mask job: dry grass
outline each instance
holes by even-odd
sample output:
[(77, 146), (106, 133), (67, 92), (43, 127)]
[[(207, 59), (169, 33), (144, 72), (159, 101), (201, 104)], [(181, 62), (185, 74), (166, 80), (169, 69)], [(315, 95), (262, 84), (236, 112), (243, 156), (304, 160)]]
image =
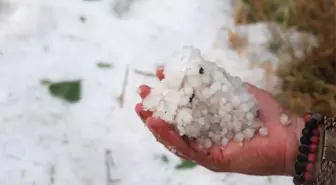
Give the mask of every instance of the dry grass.
[[(336, 108), (336, 0), (313, 0), (309, 1), (303, 0), (234, 0), (236, 11), (236, 24), (247, 24), (262, 21), (281, 23), (283, 29), (296, 28), (300, 31), (304, 31), (313, 34), (318, 40), (319, 46), (306, 55), (305, 59), (298, 59), (293, 55), (290, 59), (291, 61), (282, 65), (277, 73), (283, 80), (283, 86), (282, 93), (278, 94), (278, 98), (283, 105), (295, 112), (301, 114), (305, 111), (317, 111), (326, 114), (335, 114)], [(280, 48), (282, 44), (287, 46), (288, 42), (277, 42), (275, 39), (272, 46), (275, 48)], [(291, 48), (289, 45), (287, 48)]]
[(294, 11), (294, 6), (291, 0), (233, 0), (236, 8), (236, 24), (244, 24), (253, 23), (261, 21), (270, 21), (280, 23), (285, 27), (296, 25), (292, 22), (295, 21), (291, 19)]
[(246, 51), (248, 43), (248, 39), (247, 36), (242, 36), (237, 33), (232, 31), (233, 30), (229, 30), (229, 46), (230, 48), (235, 50), (236, 51), (240, 54), (241, 54)]

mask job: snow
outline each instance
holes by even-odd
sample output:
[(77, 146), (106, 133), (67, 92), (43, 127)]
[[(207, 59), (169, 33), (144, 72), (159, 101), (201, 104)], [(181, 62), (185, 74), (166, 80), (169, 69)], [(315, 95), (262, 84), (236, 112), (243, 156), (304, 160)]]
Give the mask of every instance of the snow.
[[(214, 40), (218, 39), (218, 31), (224, 26), (231, 27), (233, 23), (229, 1), (215, 0), (144, 0), (134, 1), (129, 11), (118, 17), (112, 13), (114, 1), (104, 0), (5, 0), (1, 0), (9, 5), (9, 10), (0, 14), (0, 141), (0, 185), (109, 185), (114, 184), (123, 185), (158, 184), (162, 185), (241, 184), (259, 185), (270, 184), (269, 178), (223, 173), (213, 173), (200, 167), (183, 171), (176, 170), (174, 166), (180, 161), (156, 142), (133, 111), (133, 107), (139, 100), (136, 91), (140, 84), (153, 82), (152, 78), (142, 76), (133, 72), (134, 69), (149, 71), (154, 70), (156, 65), (163, 64), (165, 59), (184, 45), (194, 45), (215, 58), (221, 57), (226, 59), (225, 66), (231, 73), (250, 80), (256, 85), (261, 86), (263, 77), (260, 70), (248, 70), (246, 61), (224, 46), (220, 49), (213, 49)], [(52, 97), (40, 83), (42, 79), (58, 80), (81, 79), (83, 98), (78, 104), (70, 104)], [(116, 98), (121, 92), (124, 72), (128, 65), (131, 67), (123, 109), (118, 105)], [(95, 66), (98, 61), (112, 62), (115, 68), (107, 69), (100, 69)], [(291, 184), (290, 178), (272, 177), (272, 184)], [(114, 166), (106, 168), (105, 160), (107, 151), (111, 151), (111, 155), (107, 155), (110, 161), (113, 156)], [(169, 164), (164, 164), (154, 156), (166, 154), (170, 160)], [(87, 20), (83, 23), (80, 19), (81, 15)]]

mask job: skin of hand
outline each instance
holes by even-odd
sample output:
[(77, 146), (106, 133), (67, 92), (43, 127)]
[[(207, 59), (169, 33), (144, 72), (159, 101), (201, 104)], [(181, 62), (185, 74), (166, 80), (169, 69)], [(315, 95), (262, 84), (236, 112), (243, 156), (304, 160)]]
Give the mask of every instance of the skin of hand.
[[(142, 103), (137, 104), (135, 108), (136, 112), (157, 140), (173, 153), (183, 159), (193, 161), (206, 168), (215, 172), (226, 172), (239, 173), (251, 175), (283, 175), (290, 176), (292, 175), (299, 144), (299, 139), (301, 135), (301, 131), (304, 126), (304, 122), (302, 118), (285, 112), (285, 111), (272, 95), (252, 85), (248, 84), (248, 90), (256, 98), (259, 103), (260, 109), (258, 112), (258, 116), (268, 131), (268, 136), (261, 136), (257, 133), (251, 140), (246, 140), (241, 144), (231, 141), (227, 146), (213, 146), (208, 150), (200, 149), (195, 141), (179, 135), (171, 125), (158, 118), (152, 117), (152, 112), (143, 110)], [(139, 86), (139, 94), (142, 99), (146, 97), (150, 92), (150, 87), (145, 85)], [(280, 123), (280, 117), (282, 113), (286, 113), (289, 117), (291, 122), (289, 125), (285, 126)], [(164, 68), (158, 68), (156, 74), (161, 81), (164, 77)]]

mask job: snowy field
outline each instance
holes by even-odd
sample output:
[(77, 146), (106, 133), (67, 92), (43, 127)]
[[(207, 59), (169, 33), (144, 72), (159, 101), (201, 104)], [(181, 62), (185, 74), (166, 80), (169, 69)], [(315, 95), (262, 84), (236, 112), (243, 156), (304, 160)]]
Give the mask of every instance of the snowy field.
[[(137, 87), (141, 84), (154, 82), (155, 78), (140, 73), (152, 73), (156, 66), (164, 64), (165, 59), (184, 45), (193, 45), (199, 48), (210, 58), (221, 58), (223, 64), (229, 72), (263, 88), (263, 70), (248, 70), (248, 64), (245, 58), (238, 55), (227, 47), (227, 38), (223, 27), (233, 27), (233, 21), (230, 0), (134, 0), (129, 7), (120, 0), (117, 7), (115, 1), (105, 0), (0, 0), (0, 56), (0, 185), (188, 185), (264, 185), (269, 184), (280, 185), (291, 184), (291, 179), (282, 177), (253, 177), (241, 175), (220, 173), (216, 174), (199, 167), (181, 170), (175, 168), (181, 161), (158, 144), (134, 113), (134, 105), (138, 102)], [(70, 103), (54, 97), (41, 82), (47, 79), (51, 81), (81, 80), (81, 99), (76, 103)], [(257, 42), (264, 40), (263, 33), (250, 31), (248, 36)], [(121, 94), (125, 102), (117, 101)]]

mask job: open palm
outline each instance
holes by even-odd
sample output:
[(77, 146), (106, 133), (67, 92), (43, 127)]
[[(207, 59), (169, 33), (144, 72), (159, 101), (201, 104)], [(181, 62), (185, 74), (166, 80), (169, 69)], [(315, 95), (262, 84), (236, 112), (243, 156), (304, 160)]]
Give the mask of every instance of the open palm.
[[(256, 98), (259, 103), (260, 108), (258, 116), (268, 130), (268, 137), (257, 135), (253, 138), (243, 143), (242, 145), (232, 141), (227, 146), (213, 146), (209, 149), (205, 150), (200, 149), (195, 141), (182, 137), (177, 133), (171, 125), (158, 118), (153, 117), (151, 112), (143, 110), (142, 103), (137, 104), (135, 110), (155, 137), (163, 145), (178, 156), (184, 159), (193, 161), (204, 167), (217, 172), (231, 172), (248, 174), (253, 175), (290, 175), (292, 166), (295, 159), (298, 143), (298, 138), (303, 125), (303, 120), (296, 116), (290, 116), (291, 124), (288, 126), (281, 125), (279, 118), (284, 111), (278, 102), (274, 99), (272, 95), (249, 84), (249, 92)], [(150, 92), (150, 86), (142, 85), (139, 93), (141, 98), (145, 98)], [(158, 67), (157, 76), (160, 80), (164, 78), (163, 69)]]

